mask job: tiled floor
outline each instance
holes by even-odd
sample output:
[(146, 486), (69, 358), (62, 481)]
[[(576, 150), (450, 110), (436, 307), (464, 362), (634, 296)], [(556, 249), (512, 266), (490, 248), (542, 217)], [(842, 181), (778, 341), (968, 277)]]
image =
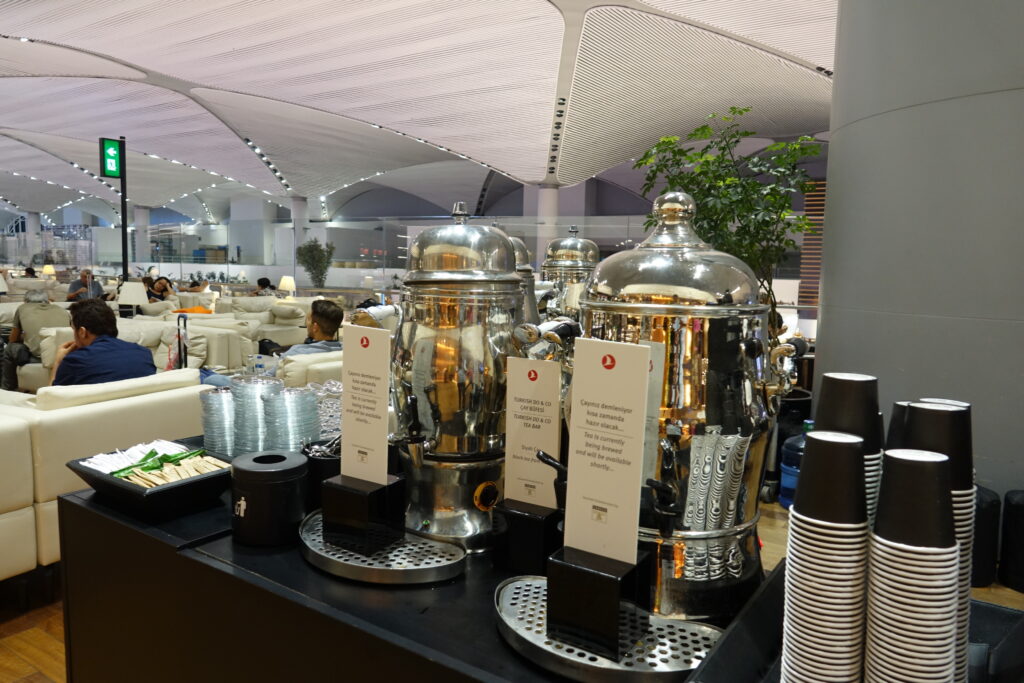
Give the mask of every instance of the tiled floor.
[[(64, 638), (62, 604), (56, 603), (13, 618), (0, 614), (0, 683), (56, 683), (65, 681)], [(762, 506), (762, 518), (759, 528), (763, 544), (762, 557), (766, 569), (772, 569), (785, 554), (788, 513), (777, 505)], [(1001, 586), (973, 590), (976, 599), (1024, 610), (1024, 594)]]

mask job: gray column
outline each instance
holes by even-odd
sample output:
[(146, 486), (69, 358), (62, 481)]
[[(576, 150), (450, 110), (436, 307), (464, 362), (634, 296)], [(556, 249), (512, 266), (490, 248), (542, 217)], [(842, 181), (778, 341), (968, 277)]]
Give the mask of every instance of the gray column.
[(150, 230), (150, 208), (141, 206), (133, 206), (133, 224), (135, 229), (134, 236), (135, 262), (149, 261), (151, 257)]
[[(557, 227), (559, 212), (559, 187), (555, 185), (539, 185), (534, 192), (524, 193), (524, 201), (535, 200), (535, 214), (537, 218), (537, 233), (534, 251), (535, 257), (538, 263), (542, 262), (546, 247), (549, 241), (557, 237)], [(526, 208), (524, 204), (524, 215), (533, 215), (526, 213)]]
[(26, 263), (30, 263), (33, 256), (42, 253), (43, 249), (43, 242), (41, 230), (41, 215), (37, 212), (27, 212), (25, 215), (25, 224), (24, 259)]
[(862, 371), (879, 376), (883, 408), (888, 416), (893, 400), (934, 396), (960, 399), (974, 403), (974, 445), (979, 483), (1000, 491), (1024, 487), (1018, 431), (1024, 404), (1024, 368), (1020, 355), (1024, 338), (1024, 231), (1020, 227), (1020, 188), (1024, 170), (1024, 87), (1019, 49), (1024, 20), (1018, 4), (1010, 2), (963, 3), (956, 0), (843, 0), (840, 5), (825, 223), (821, 317), (817, 358), (818, 371)]

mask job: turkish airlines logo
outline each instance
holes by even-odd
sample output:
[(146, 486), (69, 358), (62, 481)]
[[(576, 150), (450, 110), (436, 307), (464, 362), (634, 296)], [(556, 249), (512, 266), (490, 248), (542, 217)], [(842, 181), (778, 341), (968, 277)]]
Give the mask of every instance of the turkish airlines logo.
[(601, 363), (605, 370), (609, 370), (613, 369), (616, 365), (616, 360), (614, 356), (610, 354), (606, 354), (601, 358)]
[(368, 337), (364, 336), (360, 338), (360, 346), (363, 348), (367, 348), (370, 344)]
[(527, 376), (530, 381), (536, 381), (538, 378), (538, 374), (536, 370), (532, 369), (528, 371)]

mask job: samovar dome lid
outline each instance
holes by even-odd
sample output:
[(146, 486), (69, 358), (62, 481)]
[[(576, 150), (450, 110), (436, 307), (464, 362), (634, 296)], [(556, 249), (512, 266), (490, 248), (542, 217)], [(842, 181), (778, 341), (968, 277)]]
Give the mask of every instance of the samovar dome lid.
[(696, 214), (696, 206), (692, 197), (684, 192), (669, 192), (658, 197), (653, 203), (653, 215), (658, 223), (645, 240), (633, 249), (616, 253), (602, 261), (593, 272), (581, 301), (581, 307), (590, 302), (606, 301), (652, 305), (723, 306), (760, 306), (758, 281), (749, 266), (735, 256), (713, 249), (694, 232), (691, 222)]
[(464, 202), (456, 202), (452, 214), (454, 224), (429, 228), (418, 234), (410, 243), (407, 264), (407, 273), (404, 279), (405, 284), (454, 282), (521, 282), (516, 270), (515, 249), (509, 237), (499, 228), (468, 224), (469, 216)]
[(592, 269), (600, 260), (599, 247), (594, 241), (577, 237), (578, 227), (572, 224), (569, 229), (570, 236), (553, 240), (548, 243), (545, 252), (545, 258), (542, 268), (581, 268)]

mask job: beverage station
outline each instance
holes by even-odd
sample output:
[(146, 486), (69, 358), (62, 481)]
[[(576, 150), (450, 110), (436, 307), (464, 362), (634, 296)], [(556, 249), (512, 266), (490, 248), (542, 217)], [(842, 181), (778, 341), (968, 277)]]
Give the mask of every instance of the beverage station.
[[(126, 512), (95, 482), (96, 491), (61, 498), (61, 534), (69, 596), (70, 670), (87, 671), (95, 636), (77, 630), (76, 613), (104, 569), (79, 531), (135, 538), (131, 556), (114, 548), (121, 578), (162, 565), (193, 583), (212, 627), (230, 648), (251, 637), (280, 679), (311, 680), (318, 672), (505, 680), (563, 677), (580, 681), (711, 680), (735, 657), (774, 680), (870, 680), (969, 680), (967, 653), (974, 496), (969, 406), (949, 400), (900, 403), (884, 440), (876, 377), (846, 373), (825, 374), (794, 500), (788, 562), (766, 581), (757, 529), (761, 485), (781, 401), (795, 381), (795, 347), (769, 339), (769, 313), (752, 270), (739, 259), (711, 248), (692, 229), (696, 206), (687, 194), (672, 191), (653, 202), (654, 226), (641, 244), (601, 260), (597, 245), (571, 231), (547, 245), (537, 281), (526, 244), (493, 226), (472, 224), (462, 203), (455, 205), (452, 224), (425, 229), (412, 239), (400, 302), (355, 311), (345, 326), (340, 409), (340, 436), (327, 444), (307, 435), (281, 449), (249, 432), (292, 419), (309, 435), (312, 395), (282, 396), (272, 380), (239, 380), (237, 388), (213, 390), (202, 401), (207, 452), (232, 464), (230, 509), (197, 504), (149, 519), (143, 503)], [(173, 672), (175, 680), (226, 669), (212, 652)], [(161, 596), (138, 605), (177, 624), (171, 597)], [(752, 627), (749, 658), (736, 642)], [(247, 664), (235, 671), (234, 681), (258, 671)], [(773, 645), (754, 652), (759, 637)]]

